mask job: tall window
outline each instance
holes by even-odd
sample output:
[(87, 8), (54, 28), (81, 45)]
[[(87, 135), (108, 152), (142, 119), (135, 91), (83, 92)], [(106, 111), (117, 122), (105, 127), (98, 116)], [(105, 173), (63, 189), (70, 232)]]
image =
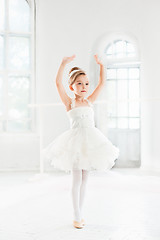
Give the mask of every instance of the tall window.
[(108, 61), (107, 78), (107, 86), (106, 91), (107, 89), (108, 105), (109, 121), (108, 123), (110, 128), (131, 129), (138, 129), (140, 125), (140, 109), (138, 100), (139, 96), (139, 92), (140, 68), (139, 64), (136, 62), (137, 58), (137, 54), (136, 49), (133, 44), (127, 41), (121, 40), (116, 40), (105, 49), (105, 53), (107, 57)]
[(28, 105), (33, 99), (33, 69), (33, 43), (34, 37), (33, 33), (32, 20), (33, 18), (31, 8), (26, 0), (0, 0), (0, 68), (0, 133), (6, 132), (25, 133), (32, 131), (31, 126), (32, 120), (31, 111)]
[(140, 97), (140, 70), (139, 53), (136, 44), (131, 41), (121, 38), (114, 40), (103, 48), (106, 63), (107, 71), (106, 93), (107, 99), (107, 124), (108, 136), (111, 140), (120, 150), (119, 161), (115, 164), (120, 167), (140, 167), (140, 105), (138, 100)]

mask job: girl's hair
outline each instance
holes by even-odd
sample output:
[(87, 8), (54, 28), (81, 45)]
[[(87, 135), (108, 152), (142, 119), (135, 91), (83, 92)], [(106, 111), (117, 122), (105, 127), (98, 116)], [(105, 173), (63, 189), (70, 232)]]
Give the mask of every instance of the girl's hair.
[[(69, 85), (71, 85), (75, 82), (76, 78), (80, 75), (86, 75), (85, 70), (84, 72), (81, 68), (77, 67), (73, 67), (69, 72), (69, 82), (68, 80)], [(71, 75), (72, 71), (74, 71), (73, 75), (72, 73)], [(76, 70), (78, 71), (75, 71)]]

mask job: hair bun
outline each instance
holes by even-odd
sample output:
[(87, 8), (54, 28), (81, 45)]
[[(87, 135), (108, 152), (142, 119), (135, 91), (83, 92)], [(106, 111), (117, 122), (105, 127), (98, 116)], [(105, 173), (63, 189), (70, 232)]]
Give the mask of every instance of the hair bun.
[(69, 75), (68, 73), (69, 77), (70, 77), (76, 73), (76, 72), (80, 71), (81, 72), (85, 72), (83, 70), (78, 67), (74, 67), (69, 71)]
[(81, 70), (79, 67), (73, 67), (69, 72), (69, 74), (73, 72), (72, 71), (78, 70), (76, 71)]
[(74, 82), (79, 75), (86, 75), (85, 70), (84, 72), (81, 68), (77, 67), (75, 67), (71, 68), (71, 70), (69, 72), (68, 77), (69, 75), (69, 79), (68, 83), (71, 84)]

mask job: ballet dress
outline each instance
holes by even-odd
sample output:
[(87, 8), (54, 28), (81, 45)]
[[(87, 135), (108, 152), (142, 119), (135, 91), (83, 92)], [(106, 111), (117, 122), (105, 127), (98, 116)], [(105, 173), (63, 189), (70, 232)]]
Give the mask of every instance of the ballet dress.
[(73, 169), (97, 170), (103, 171), (111, 169), (114, 165), (119, 155), (119, 149), (95, 126), (93, 104), (86, 98), (89, 106), (79, 106), (75, 107), (75, 98), (72, 98), (71, 106), (71, 110), (67, 111), (67, 115), (69, 119), (70, 123), (70, 129), (67, 130), (54, 139), (47, 147), (43, 148), (42, 151), (43, 157), (50, 160), (50, 163), (54, 168), (69, 172)]

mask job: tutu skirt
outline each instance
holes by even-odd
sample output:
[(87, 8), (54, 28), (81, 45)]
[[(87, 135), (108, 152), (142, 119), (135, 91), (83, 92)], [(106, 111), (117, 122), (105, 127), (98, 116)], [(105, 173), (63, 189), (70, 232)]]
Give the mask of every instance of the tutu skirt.
[(94, 127), (82, 128), (76, 128), (70, 129), (66, 131), (53, 140), (47, 147), (42, 150), (43, 157), (50, 160), (50, 164), (56, 168), (68, 172), (73, 169), (97, 170), (106, 170), (110, 169), (114, 166), (115, 162), (118, 157), (119, 153), (119, 149), (115, 146), (112, 143), (98, 128)]

